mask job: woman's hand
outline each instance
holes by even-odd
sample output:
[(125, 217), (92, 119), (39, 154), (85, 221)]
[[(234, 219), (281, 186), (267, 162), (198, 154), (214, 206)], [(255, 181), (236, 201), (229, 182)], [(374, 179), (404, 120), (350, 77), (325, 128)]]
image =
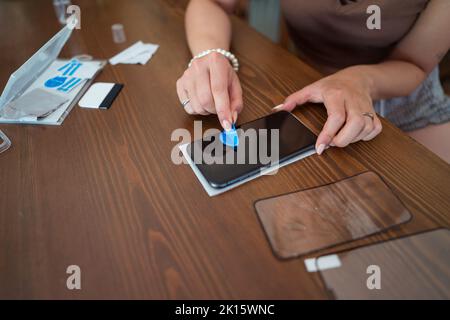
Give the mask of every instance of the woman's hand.
[(319, 155), (329, 146), (345, 147), (351, 143), (362, 140), (367, 141), (372, 139), (382, 131), (382, 125), (373, 108), (369, 81), (361, 76), (357, 68), (348, 68), (320, 80), (287, 97), (283, 104), (274, 108), (275, 111), (284, 110), (289, 111), (293, 110), (296, 106), (307, 102), (320, 103), (324, 103), (327, 110), (328, 119), (318, 137), (316, 144), (316, 150)]
[(242, 91), (240, 83), (236, 73), (227, 58), (220, 54), (213, 52), (199, 59), (195, 59), (190, 67), (186, 70), (181, 78), (176, 82), (178, 96), (182, 104), (189, 99), (189, 103), (185, 104), (185, 111), (189, 114), (198, 114), (202, 115), (217, 114), (222, 127), (226, 130), (231, 129), (231, 124), (236, 122), (238, 114), (243, 108)]

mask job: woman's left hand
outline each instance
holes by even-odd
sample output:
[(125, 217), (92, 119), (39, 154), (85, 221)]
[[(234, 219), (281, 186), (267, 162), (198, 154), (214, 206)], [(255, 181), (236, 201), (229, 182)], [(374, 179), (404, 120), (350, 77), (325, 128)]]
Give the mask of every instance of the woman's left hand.
[(382, 125), (374, 110), (370, 93), (370, 84), (358, 74), (357, 69), (348, 68), (329, 76), (309, 85), (287, 97), (283, 104), (274, 108), (274, 112), (282, 110), (291, 111), (298, 105), (308, 102), (319, 103), (323, 103), (326, 108), (328, 117), (326, 122), (316, 141), (316, 150), (319, 155), (329, 146), (345, 147), (351, 143), (362, 140), (367, 141), (372, 139), (382, 131)]

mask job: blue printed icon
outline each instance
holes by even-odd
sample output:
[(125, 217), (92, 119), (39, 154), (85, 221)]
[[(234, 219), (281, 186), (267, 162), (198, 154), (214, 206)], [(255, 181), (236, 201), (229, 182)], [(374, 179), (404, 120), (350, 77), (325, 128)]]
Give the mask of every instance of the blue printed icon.
[(235, 125), (234, 123), (229, 131), (222, 131), (219, 137), (220, 141), (225, 145), (229, 146), (230, 147), (237, 147), (239, 144), (239, 139)]
[(66, 75), (73, 76), (78, 69), (80, 66), (81, 68), (82, 63), (81, 63), (77, 60), (71, 60), (71, 61), (58, 69), (58, 71), (63, 72), (63, 75)]
[(62, 85), (63, 85), (67, 78), (68, 77), (60, 76), (56, 76), (56, 77), (49, 79), (45, 82), (45, 86), (49, 88), (56, 88)]
[(77, 85), (83, 79), (73, 77), (62, 86), (57, 89), (60, 91), (67, 92), (69, 91)]
[(43, 85), (48, 88), (53, 88), (59, 91), (64, 92), (68, 92), (79, 84), (83, 79), (74, 76), (75, 72), (83, 65), (77, 59), (73, 59), (61, 67), (57, 71), (62, 73), (62, 74), (49, 79)]

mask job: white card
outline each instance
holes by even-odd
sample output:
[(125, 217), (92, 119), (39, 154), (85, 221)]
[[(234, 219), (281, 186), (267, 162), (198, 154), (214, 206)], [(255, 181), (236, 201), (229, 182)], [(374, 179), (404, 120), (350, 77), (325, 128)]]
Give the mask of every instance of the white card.
[(93, 108), (98, 109), (102, 102), (116, 84), (112, 83), (105, 83), (99, 82), (92, 85), (85, 94), (79, 102), (79, 106), (85, 108)]

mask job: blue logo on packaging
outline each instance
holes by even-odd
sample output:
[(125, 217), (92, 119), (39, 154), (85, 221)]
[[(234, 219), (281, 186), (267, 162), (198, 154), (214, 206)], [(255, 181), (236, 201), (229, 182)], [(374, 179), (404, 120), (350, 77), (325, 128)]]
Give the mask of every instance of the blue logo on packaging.
[(57, 71), (62, 72), (62, 74), (49, 79), (43, 85), (48, 88), (57, 89), (58, 91), (67, 92), (69, 91), (79, 83), (83, 80), (74, 76), (76, 72), (82, 65), (82, 63), (75, 59), (74, 59), (69, 62), (58, 69)]

